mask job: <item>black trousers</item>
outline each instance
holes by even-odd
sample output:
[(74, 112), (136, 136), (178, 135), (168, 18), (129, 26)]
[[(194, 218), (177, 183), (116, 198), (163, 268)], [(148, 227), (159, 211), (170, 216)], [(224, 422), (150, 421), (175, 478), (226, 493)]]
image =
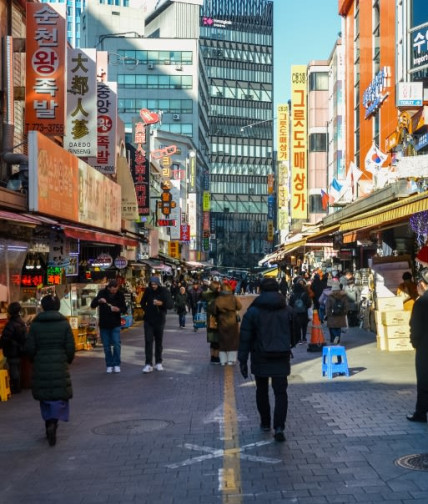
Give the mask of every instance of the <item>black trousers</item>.
[[(271, 377), (272, 388), (274, 392), (275, 400), (273, 423), (274, 429), (279, 428), (284, 430), (288, 407), (288, 396), (287, 392), (288, 382), (286, 375), (285, 377)], [(261, 421), (261, 425), (266, 426), (271, 426), (271, 414), (269, 398), (269, 377), (263, 377), (255, 376), (256, 386), (256, 402)]]
[(165, 321), (153, 325), (145, 321), (144, 323), (145, 341), (145, 364), (153, 365), (153, 342), (155, 346), (155, 364), (162, 363), (163, 340), (163, 336)]
[(426, 364), (426, 356), (423, 351), (417, 349), (415, 358), (416, 366), (417, 390), (417, 398), (415, 412), (418, 415), (425, 417), (428, 412), (428, 370)]
[(8, 368), (9, 366), (10, 385), (11, 393), (19, 393), (21, 390), (21, 357), (7, 357)]

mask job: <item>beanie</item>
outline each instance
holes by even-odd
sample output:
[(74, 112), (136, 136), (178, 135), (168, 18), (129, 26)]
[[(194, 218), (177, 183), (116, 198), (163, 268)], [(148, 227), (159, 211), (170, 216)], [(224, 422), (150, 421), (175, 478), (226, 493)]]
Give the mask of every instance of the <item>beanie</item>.
[(264, 278), (261, 282), (260, 287), (261, 291), (279, 291), (279, 285), (277, 281), (273, 278)]
[(154, 283), (160, 286), (161, 285), (159, 277), (155, 276), (151, 276), (153, 277), (150, 277), (149, 283)]

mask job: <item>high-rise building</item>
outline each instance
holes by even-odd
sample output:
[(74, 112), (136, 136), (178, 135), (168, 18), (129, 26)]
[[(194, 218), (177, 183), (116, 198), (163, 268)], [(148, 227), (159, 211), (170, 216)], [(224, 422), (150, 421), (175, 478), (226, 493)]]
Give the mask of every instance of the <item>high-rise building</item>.
[(220, 266), (232, 266), (246, 268), (254, 266), (273, 245), (268, 240), (268, 198), (267, 177), (273, 171), (273, 2), (268, 0), (205, 0), (202, 9), (200, 36), (201, 49), (207, 69), (210, 91), (210, 122), (211, 166), (210, 177), (211, 207), (212, 255), (216, 264)]
[(41, 0), (41, 3), (60, 4), (65, 4), (66, 12), (66, 27), (67, 39), (70, 44), (74, 47), (80, 47), (80, 18), (81, 14), (85, 8), (86, 0)]

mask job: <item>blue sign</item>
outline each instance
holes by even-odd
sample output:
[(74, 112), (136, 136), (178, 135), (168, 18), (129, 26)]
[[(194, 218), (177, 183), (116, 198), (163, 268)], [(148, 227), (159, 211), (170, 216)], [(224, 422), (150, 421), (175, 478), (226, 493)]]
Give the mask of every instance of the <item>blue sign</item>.
[(418, 142), (415, 146), (416, 151), (418, 151), (428, 145), (428, 133), (425, 133), (419, 137)]

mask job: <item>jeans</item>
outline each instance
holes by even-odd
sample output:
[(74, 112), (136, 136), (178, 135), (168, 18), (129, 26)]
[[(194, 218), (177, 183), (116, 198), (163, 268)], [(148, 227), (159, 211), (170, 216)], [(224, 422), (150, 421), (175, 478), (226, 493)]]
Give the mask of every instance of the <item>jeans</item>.
[(153, 365), (153, 342), (155, 345), (155, 364), (162, 363), (163, 339), (163, 333), (164, 329), (165, 321), (162, 322), (155, 325), (153, 325), (145, 321), (144, 323), (145, 341), (145, 364)]
[(106, 366), (109, 367), (120, 366), (121, 362), (121, 345), (120, 334), (121, 326), (109, 329), (104, 328), (100, 328), (100, 334), (104, 349)]
[[(282, 377), (271, 377), (272, 388), (273, 388), (275, 398), (274, 415), (274, 420), (273, 425), (274, 429), (279, 428), (283, 430), (285, 426), (288, 407), (288, 395), (287, 393), (288, 381), (286, 376)], [(271, 422), (271, 416), (269, 398), (269, 377), (263, 377), (255, 376), (256, 386), (256, 401), (258, 412), (259, 412), (262, 426), (270, 426)]]
[(338, 337), (340, 343), (341, 329), (342, 328), (329, 328), (330, 338), (330, 342), (333, 343), (335, 338)]
[(184, 313), (179, 313), (178, 318), (179, 316), (179, 326), (181, 327), (185, 327), (186, 316), (186, 312), (182, 312)]

